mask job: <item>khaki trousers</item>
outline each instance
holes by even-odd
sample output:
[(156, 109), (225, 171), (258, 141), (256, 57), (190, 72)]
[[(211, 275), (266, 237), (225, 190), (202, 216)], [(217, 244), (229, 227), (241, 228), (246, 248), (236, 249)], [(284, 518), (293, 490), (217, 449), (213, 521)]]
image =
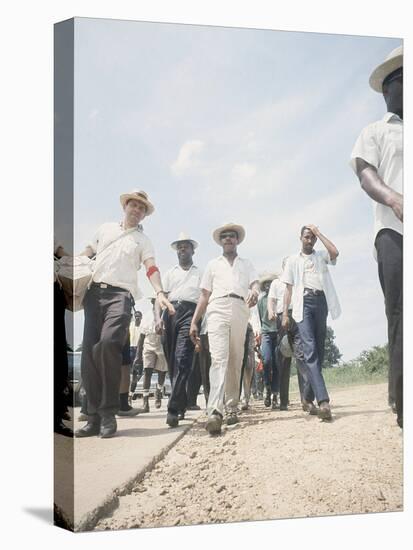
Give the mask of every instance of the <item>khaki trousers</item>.
[(215, 411), (224, 415), (224, 398), (227, 411), (236, 411), (238, 406), (241, 373), (244, 351), (244, 346), (249, 313), (249, 309), (243, 300), (236, 298), (217, 298), (210, 303), (207, 310), (208, 320), (208, 334), (211, 359), (211, 365), (209, 374), (210, 382), (210, 390), (207, 411), (209, 416)]

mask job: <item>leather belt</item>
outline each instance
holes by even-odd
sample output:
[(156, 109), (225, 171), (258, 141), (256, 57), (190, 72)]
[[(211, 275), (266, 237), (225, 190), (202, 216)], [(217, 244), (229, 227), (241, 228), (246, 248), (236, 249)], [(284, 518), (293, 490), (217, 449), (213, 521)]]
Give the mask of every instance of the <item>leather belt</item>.
[(324, 295), (324, 291), (320, 290), (312, 289), (308, 288), (304, 288), (304, 296), (307, 295), (316, 295), (314, 296)]
[(175, 301), (171, 301), (171, 303), (175, 308), (175, 306), (179, 306), (181, 305), (193, 308), (195, 308), (197, 304), (194, 302), (183, 300), (179, 300)]
[(93, 287), (103, 289), (108, 289), (118, 291), (130, 292), (129, 291), (123, 288), (118, 287), (101, 282), (93, 282), (91, 283), (91, 287)]
[(220, 297), (223, 298), (228, 298), (226, 297), (232, 298), (239, 299), (243, 301), (244, 301), (244, 298), (236, 294), (232, 293), (230, 293), (230, 294), (222, 296)]

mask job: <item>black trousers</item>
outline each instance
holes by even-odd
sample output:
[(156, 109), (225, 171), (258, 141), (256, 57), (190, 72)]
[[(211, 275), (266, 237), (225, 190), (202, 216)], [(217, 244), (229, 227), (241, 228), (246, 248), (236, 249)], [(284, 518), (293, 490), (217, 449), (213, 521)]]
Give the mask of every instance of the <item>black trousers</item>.
[(54, 417), (55, 421), (60, 421), (67, 408), (67, 401), (66, 394), (68, 390), (68, 368), (67, 347), (65, 325), (65, 306), (66, 308), (64, 293), (58, 282), (54, 282), (54, 355), (53, 359), (54, 363)]
[(189, 334), (191, 321), (197, 304), (190, 302), (172, 302), (177, 312), (171, 317), (166, 309), (164, 321), (165, 326), (164, 337), (164, 350), (168, 365), (168, 370), (172, 388), (168, 403), (168, 412), (175, 414), (186, 411), (187, 405), (187, 393), (186, 389), (188, 378), (191, 374), (194, 351), (194, 345), (191, 340)]
[(385, 309), (388, 325), (389, 360), (389, 397), (396, 405), (398, 420), (402, 421), (403, 413), (403, 236), (390, 229), (384, 229), (379, 232), (376, 238), (375, 243), (377, 254), (379, 279), (384, 294), (385, 304)]
[(87, 396), (88, 410), (89, 415), (98, 414), (102, 417), (106, 414), (115, 414), (119, 407), (119, 391), (123, 351), (127, 337), (131, 317), (132, 299), (131, 294), (126, 290), (110, 287), (103, 289), (93, 285), (87, 292), (83, 302), (85, 316), (81, 366), (82, 379)]

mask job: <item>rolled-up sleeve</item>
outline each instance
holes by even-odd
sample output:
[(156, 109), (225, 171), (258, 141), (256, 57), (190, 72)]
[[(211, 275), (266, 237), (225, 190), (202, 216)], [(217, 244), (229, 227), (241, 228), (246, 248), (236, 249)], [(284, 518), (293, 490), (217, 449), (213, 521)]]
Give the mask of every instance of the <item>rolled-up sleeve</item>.
[(364, 128), (356, 141), (351, 154), (350, 164), (355, 173), (357, 173), (356, 163), (356, 159), (359, 158), (378, 169), (380, 161), (379, 156), (379, 147), (377, 137), (377, 128), (375, 122)]
[(142, 263), (149, 259), (150, 258), (155, 258), (155, 253), (154, 248), (150, 239), (145, 236), (146, 237), (143, 243), (142, 244), (141, 257), (141, 261)]
[(211, 265), (207, 263), (207, 266), (203, 275), (201, 279), (200, 286), (200, 288), (212, 292), (213, 281)]
[(290, 258), (289, 258), (286, 263), (285, 267), (282, 274), (281, 275), (281, 280), (283, 283), (293, 285), (294, 283), (294, 276), (292, 262)]

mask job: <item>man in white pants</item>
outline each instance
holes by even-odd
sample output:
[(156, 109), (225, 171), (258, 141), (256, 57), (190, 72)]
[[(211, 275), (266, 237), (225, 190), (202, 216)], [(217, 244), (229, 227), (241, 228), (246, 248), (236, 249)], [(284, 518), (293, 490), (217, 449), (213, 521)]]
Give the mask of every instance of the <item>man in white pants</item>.
[(206, 428), (210, 434), (220, 434), (224, 410), (224, 399), (228, 414), (227, 425), (238, 423), (237, 411), (239, 399), (240, 380), (244, 350), (244, 345), (250, 307), (256, 305), (259, 292), (258, 277), (250, 261), (239, 257), (237, 253), (237, 246), (245, 239), (245, 229), (240, 225), (229, 223), (216, 229), (212, 234), (216, 243), (222, 246), (223, 254), (208, 263), (200, 284), (201, 294), (191, 323), (190, 334), (194, 343), (199, 343), (198, 323), (206, 309), (208, 318), (208, 333), (211, 358), (210, 376), (210, 391), (207, 410), (208, 418)]

